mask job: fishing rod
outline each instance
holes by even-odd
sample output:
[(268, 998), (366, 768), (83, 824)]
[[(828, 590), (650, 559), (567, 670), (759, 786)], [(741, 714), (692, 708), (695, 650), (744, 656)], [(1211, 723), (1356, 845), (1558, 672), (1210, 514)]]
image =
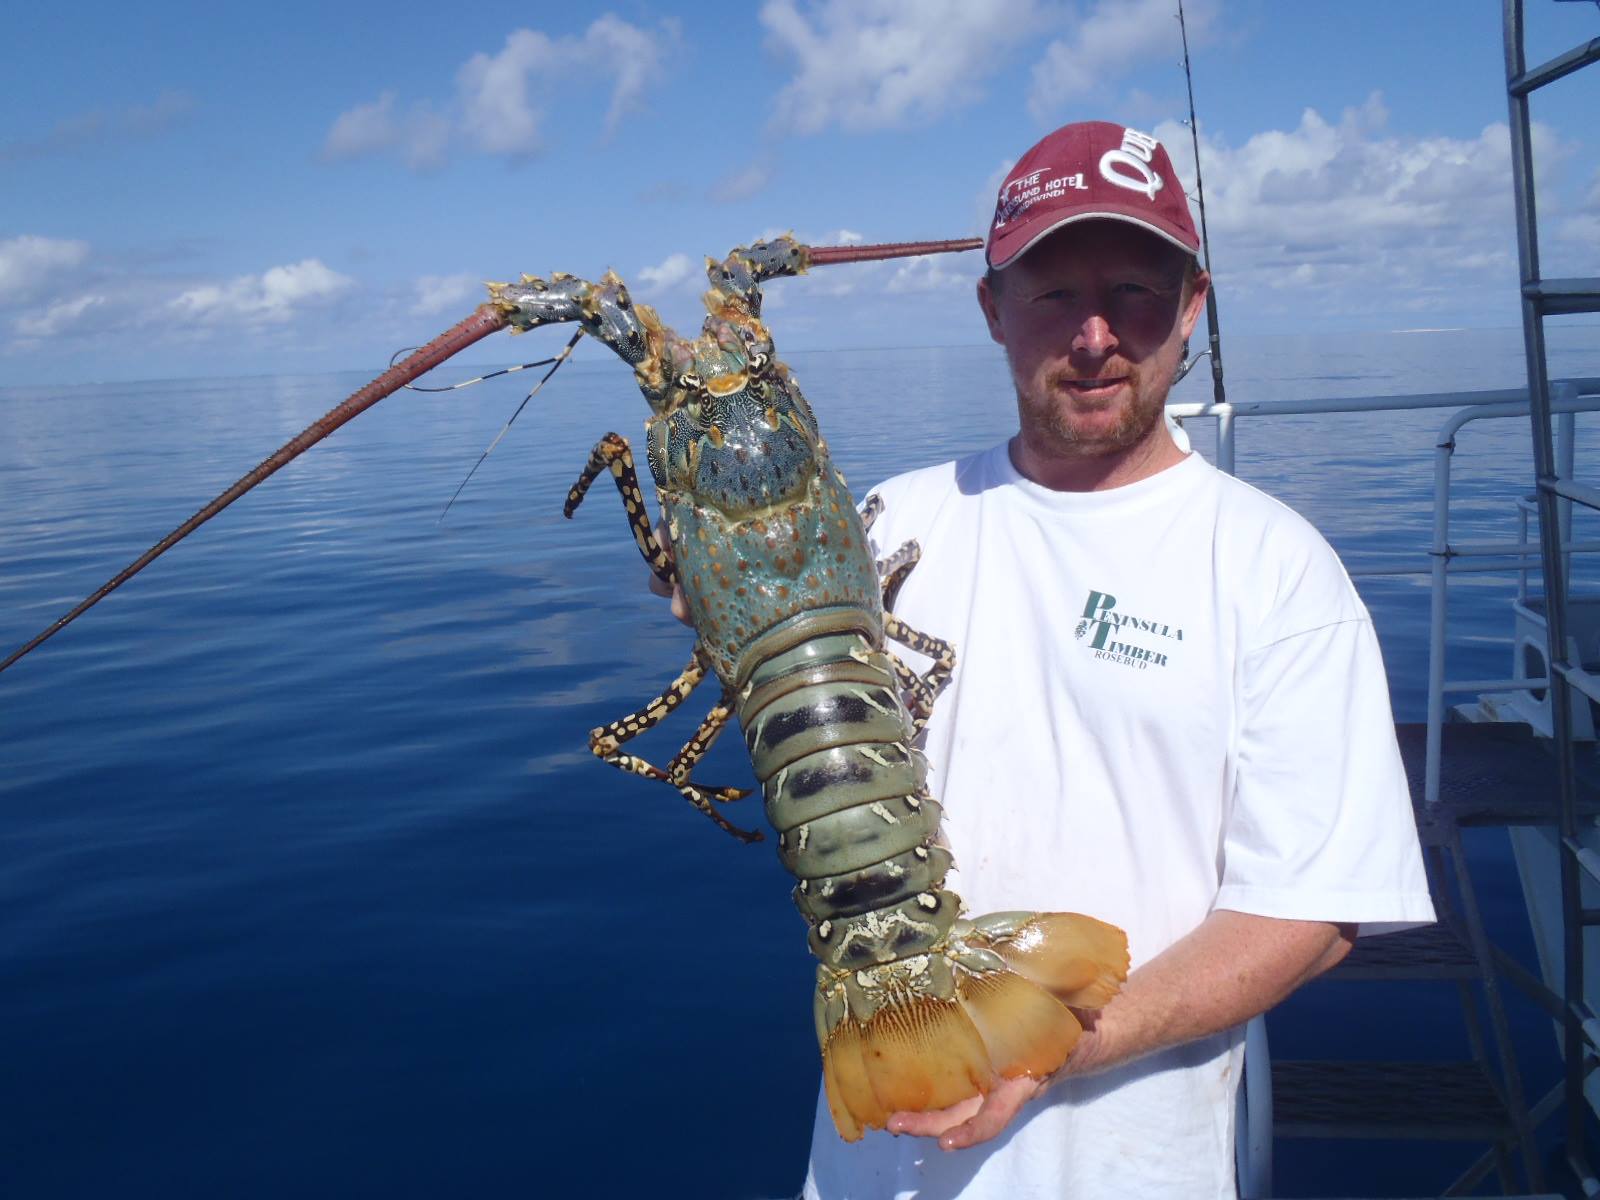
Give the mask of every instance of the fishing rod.
[[(1183, 61), (1188, 97), (1189, 119), (1196, 171), (1197, 193), (1204, 268), (1208, 275), (1212, 273), (1198, 138), (1198, 131), (1193, 92), (1191, 67), (1183, 5), (1183, 0), (1177, 0), (1177, 11), (1183, 48)], [(1186, 362), (1178, 378), (1182, 379), (1203, 355), (1210, 355), (1214, 402), (1219, 405), (1226, 404), (1215, 279), (1207, 290), (1206, 305), (1210, 348)]]

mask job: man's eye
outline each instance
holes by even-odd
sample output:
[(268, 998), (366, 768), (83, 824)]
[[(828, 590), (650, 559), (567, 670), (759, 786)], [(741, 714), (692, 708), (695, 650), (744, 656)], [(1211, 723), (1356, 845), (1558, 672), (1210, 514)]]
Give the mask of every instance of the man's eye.
[(1138, 297), (1157, 295), (1156, 289), (1144, 284), (1130, 281), (1125, 281), (1115, 285), (1115, 290), (1118, 294)]

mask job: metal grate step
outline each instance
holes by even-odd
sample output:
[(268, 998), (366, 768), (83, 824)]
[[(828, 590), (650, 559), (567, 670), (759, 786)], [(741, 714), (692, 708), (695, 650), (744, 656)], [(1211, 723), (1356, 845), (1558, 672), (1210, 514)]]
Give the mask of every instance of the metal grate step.
[(1441, 923), (1416, 929), (1358, 939), (1350, 954), (1333, 969), (1317, 977), (1318, 981), (1425, 980), (1476, 980), (1481, 972), (1468, 944), (1450, 927)]
[[(1426, 733), (1424, 724), (1402, 723), (1395, 727), (1418, 815), (1420, 833), (1430, 842), (1438, 831), (1429, 827), (1445, 820), (1463, 826), (1555, 824), (1557, 816), (1558, 783), (1555, 760), (1544, 739), (1536, 737), (1527, 726), (1518, 724), (1448, 724), (1442, 730), (1440, 801), (1436, 813), (1422, 810)], [(1600, 815), (1600, 793), (1593, 769), (1580, 769), (1577, 787), (1579, 815)]]
[(1274, 1135), (1280, 1138), (1325, 1138), (1508, 1141), (1515, 1137), (1513, 1126), (1491, 1081), (1476, 1064), (1432, 1062), (1362, 1062), (1302, 1060), (1272, 1063)]

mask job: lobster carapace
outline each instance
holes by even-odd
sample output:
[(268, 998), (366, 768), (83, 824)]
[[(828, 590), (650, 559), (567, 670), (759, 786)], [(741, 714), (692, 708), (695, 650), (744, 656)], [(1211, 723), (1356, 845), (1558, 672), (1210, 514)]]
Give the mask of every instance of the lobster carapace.
[[(1127, 939), (1113, 926), (1079, 914), (1007, 912), (964, 920), (959, 898), (942, 885), (952, 857), (938, 839), (940, 814), (916, 740), (956, 663), (950, 644), (906, 625), (887, 610), (920, 551), (914, 542), (875, 562), (867, 537), (877, 497), (858, 512), (793, 374), (777, 358), (761, 313), (761, 284), (819, 263), (973, 248), (976, 242), (812, 249), (783, 236), (709, 263), (708, 316), (697, 339), (680, 339), (609, 272), (598, 284), (563, 275), (490, 286), (491, 302), (344, 401), (253, 469), (46, 630), (0, 661), (2, 672), (239, 497), (366, 408), (494, 330), (574, 322), (629, 363), (650, 407), (646, 452), (670, 538), (670, 550), (653, 533), (627, 441), (613, 432), (598, 442), (565, 504), (570, 517), (600, 473), (610, 473), (622, 496), (636, 543), (658, 579), (683, 587), (698, 638), (687, 666), (665, 690), (634, 714), (592, 732), (591, 749), (609, 764), (670, 785), (726, 831), (748, 842), (760, 838), (729, 823), (717, 809), (745, 792), (694, 783), (693, 768), (730, 719), (740, 723), (819, 966), (814, 1008), (828, 1102), (840, 1135), (853, 1141), (897, 1111), (937, 1110), (986, 1091), (1001, 1077), (1050, 1074), (1062, 1066), (1083, 1029), (1071, 1010), (1104, 1006), (1127, 976)], [(686, 746), (662, 768), (625, 751), (624, 744), (677, 709), (709, 673), (718, 678), (721, 694)], [(933, 665), (919, 676), (892, 652), (891, 642), (925, 655)]]

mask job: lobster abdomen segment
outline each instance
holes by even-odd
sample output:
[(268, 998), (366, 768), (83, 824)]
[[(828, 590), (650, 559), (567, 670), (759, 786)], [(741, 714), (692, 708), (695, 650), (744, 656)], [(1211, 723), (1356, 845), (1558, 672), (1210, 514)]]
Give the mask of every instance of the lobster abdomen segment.
[(912, 722), (900, 699), (887, 657), (859, 630), (836, 631), (837, 616), (809, 638), (807, 617), (789, 626), (790, 641), (755, 667), (737, 708), (784, 866), (798, 878), (795, 901), (810, 925), (812, 949), (820, 959), (839, 968), (884, 963), (924, 952), (943, 938), (958, 911), (958, 901), (940, 889), (951, 858), (934, 844), (941, 809), (925, 790), (926, 767), (921, 755), (911, 748)]

